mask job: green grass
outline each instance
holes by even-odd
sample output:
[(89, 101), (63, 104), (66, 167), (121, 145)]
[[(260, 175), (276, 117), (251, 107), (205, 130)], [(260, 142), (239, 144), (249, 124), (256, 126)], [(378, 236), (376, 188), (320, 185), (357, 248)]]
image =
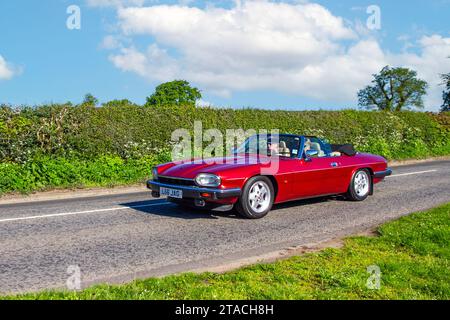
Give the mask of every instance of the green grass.
[[(200, 274), (185, 274), (157, 279), (153, 278), (135, 281), (124, 285), (98, 285), (79, 292), (45, 292), (8, 297), (14, 299), (450, 299), (450, 203), (425, 212), (420, 212), (383, 225), (378, 229), (379, 237), (352, 237), (346, 239), (344, 247), (339, 249), (329, 249), (267, 264), (259, 264), (223, 274), (206, 273)], [(379, 290), (368, 289), (366, 285), (368, 277), (367, 266), (376, 265), (381, 269), (381, 286)]]

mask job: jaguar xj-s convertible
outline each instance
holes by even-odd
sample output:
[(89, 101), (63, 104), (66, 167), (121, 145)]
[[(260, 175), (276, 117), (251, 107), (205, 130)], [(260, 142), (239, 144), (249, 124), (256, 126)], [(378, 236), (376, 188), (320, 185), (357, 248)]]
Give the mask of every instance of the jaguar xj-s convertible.
[(295, 200), (332, 195), (342, 195), (353, 201), (362, 201), (374, 192), (374, 185), (393, 172), (388, 168), (386, 159), (380, 156), (355, 151), (352, 145), (331, 145), (316, 137), (287, 134), (276, 135), (256, 135), (249, 138), (229, 156), (217, 158), (166, 163), (153, 168), (153, 179), (147, 182), (147, 187), (152, 190), (152, 197), (166, 196), (168, 200), (183, 206), (190, 206), (225, 211), (235, 207), (239, 214), (247, 218), (256, 219), (264, 217), (271, 209), (274, 204)]

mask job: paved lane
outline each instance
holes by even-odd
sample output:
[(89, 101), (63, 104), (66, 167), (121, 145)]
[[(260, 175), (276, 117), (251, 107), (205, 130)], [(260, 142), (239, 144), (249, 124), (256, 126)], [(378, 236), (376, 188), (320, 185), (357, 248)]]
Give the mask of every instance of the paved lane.
[(302, 201), (276, 206), (268, 216), (261, 220), (246, 220), (229, 213), (208, 213), (182, 210), (160, 199), (151, 199), (148, 192), (88, 198), (17, 204), (0, 205), (0, 292), (7, 293), (39, 290), (46, 288), (64, 287), (68, 277), (67, 268), (72, 265), (80, 266), (83, 285), (107, 281), (111, 282), (126, 281), (136, 277), (157, 276), (183, 271), (216, 266), (245, 257), (256, 256), (284, 248), (322, 241), (359, 232), (414, 211), (425, 209), (450, 201), (450, 161), (438, 161), (395, 168), (394, 174), (376, 187), (375, 195), (360, 203), (331, 198)]

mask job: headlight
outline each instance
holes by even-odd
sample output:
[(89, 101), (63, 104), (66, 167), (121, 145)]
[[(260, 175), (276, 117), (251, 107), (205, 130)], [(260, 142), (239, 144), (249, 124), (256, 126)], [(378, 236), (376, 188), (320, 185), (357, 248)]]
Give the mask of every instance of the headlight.
[(212, 174), (200, 173), (202, 174), (197, 175), (195, 179), (196, 184), (200, 186), (207, 187), (216, 187), (220, 185), (221, 183), (221, 179), (219, 176)]
[(157, 168), (153, 168), (152, 171), (153, 178), (154, 180), (158, 180), (158, 172)]

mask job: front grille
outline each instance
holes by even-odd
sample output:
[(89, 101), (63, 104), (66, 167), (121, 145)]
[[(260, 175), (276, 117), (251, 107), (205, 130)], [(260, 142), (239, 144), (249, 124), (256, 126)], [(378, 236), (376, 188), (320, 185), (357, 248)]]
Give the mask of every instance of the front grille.
[(159, 178), (158, 176), (158, 181), (162, 183), (175, 185), (186, 186), (195, 186), (195, 184), (194, 180), (190, 179), (177, 178), (171, 177), (166, 177), (160, 176)]

